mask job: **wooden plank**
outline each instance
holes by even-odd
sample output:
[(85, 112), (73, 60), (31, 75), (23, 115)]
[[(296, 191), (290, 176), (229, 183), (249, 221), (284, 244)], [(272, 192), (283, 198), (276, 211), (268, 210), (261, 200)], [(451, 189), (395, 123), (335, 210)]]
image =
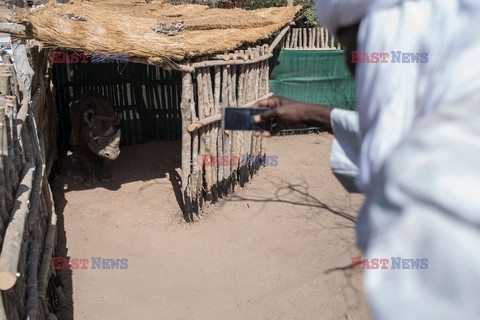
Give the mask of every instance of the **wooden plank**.
[(287, 34), (290, 29), (290, 26), (287, 26), (281, 31), (270, 45), (269, 53), (270, 55), (273, 51), (284, 38), (286, 34)]
[(246, 60), (247, 61), (241, 60), (228, 60), (230, 61), (214, 60), (198, 62), (192, 64), (193, 67), (198, 68), (216, 66), (226, 66), (235, 65), (250, 64), (259, 62), (264, 60), (268, 60), (271, 56), (274, 56), (270, 54), (268, 55), (257, 58)]
[(7, 290), (13, 287), (17, 281), (18, 267), (21, 245), (24, 237), (25, 221), (27, 214), (29, 210), (28, 205), (33, 181), (34, 167), (31, 163), (27, 163), (24, 168), (22, 181), (17, 191), (17, 195), (15, 203), (12, 209), (11, 220), (7, 228), (5, 235), (4, 242), (0, 256), (0, 290)]
[(37, 273), (38, 269), (39, 253), (39, 246), (37, 241), (33, 240), (29, 246), (29, 251), (27, 263), (28, 266), (27, 271), (27, 296), (25, 306), (26, 304), (26, 313), (28, 319), (37, 319), (38, 309)]
[(193, 101), (192, 75), (190, 73), (184, 72), (182, 78), (182, 101), (181, 105), (182, 119), (182, 182), (182, 191), (184, 206), (184, 218), (188, 221), (193, 221), (192, 211), (191, 196), (190, 188), (191, 188), (190, 182), (191, 174), (191, 135), (187, 129), (188, 125), (192, 122), (190, 107)]
[[(52, 213), (48, 226), (47, 231), (44, 242), (42, 255), (39, 269), (38, 274), (38, 285), (37, 290), (39, 298), (46, 299), (46, 293), (51, 272), (51, 260), (55, 246), (55, 242), (57, 226), (57, 217), (55, 213)], [(49, 196), (51, 197), (51, 192), (49, 188), (48, 189), (50, 192)], [(50, 212), (53, 208), (49, 210)]]

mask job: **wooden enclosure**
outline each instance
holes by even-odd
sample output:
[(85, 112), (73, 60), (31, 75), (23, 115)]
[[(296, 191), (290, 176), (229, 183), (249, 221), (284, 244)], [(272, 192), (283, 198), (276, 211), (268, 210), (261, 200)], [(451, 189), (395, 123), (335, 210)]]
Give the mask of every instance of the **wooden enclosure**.
[(54, 251), (56, 235), (56, 216), (51, 189), (47, 179), (56, 158), (56, 118), (54, 98), (51, 85), (51, 75), (46, 51), (35, 47), (28, 51), (24, 43), (13, 42), (15, 69), (8, 54), (2, 57), (6, 63), (0, 66), (0, 155), (0, 232), (2, 247), (0, 258), (0, 287), (2, 299), (0, 301), (0, 319), (44, 319), (49, 312), (49, 295), (53, 290), (52, 281), (51, 258)]
[[(54, 66), (57, 103), (59, 118), (59, 136), (61, 148), (68, 149), (70, 130), (68, 109), (69, 103), (87, 89), (92, 89), (112, 100), (115, 112), (122, 112), (124, 116), (121, 124), (123, 145), (130, 145), (155, 140), (182, 140), (182, 182), (184, 218), (188, 221), (194, 221), (194, 213), (200, 214), (205, 202), (214, 202), (232, 192), (238, 184), (243, 185), (260, 167), (247, 161), (235, 161), (243, 156), (260, 156), (266, 154), (261, 144), (262, 139), (254, 137), (251, 132), (225, 132), (220, 128), (221, 110), (224, 106), (247, 106), (258, 100), (271, 96), (268, 90), (269, 59), (272, 55), (269, 44), (228, 53), (199, 58), (189, 64), (173, 65), (178, 70), (167, 70), (159, 66), (153, 66), (140, 63), (130, 63), (126, 65), (94, 64), (63, 64)], [(219, 159), (222, 165), (204, 165), (203, 160), (206, 155), (211, 159)], [(273, 45), (279, 44), (280, 37)]]
[[(246, 163), (231, 160), (235, 156), (240, 160), (242, 155), (265, 155), (262, 139), (254, 137), (251, 132), (227, 132), (220, 128), (221, 108), (225, 106), (248, 106), (260, 99), (268, 97), (268, 60), (272, 55), (269, 45), (258, 46), (244, 50), (202, 58), (187, 65), (177, 65), (178, 71), (166, 70), (158, 66), (144, 66), (151, 78), (129, 86), (105, 78), (89, 85), (81, 86), (74, 78), (63, 82), (63, 87), (54, 89), (53, 72), (49, 51), (36, 46), (28, 47), (25, 42), (14, 41), (16, 70), (7, 55), (3, 56), (6, 65), (0, 66), (0, 182), (2, 186), (0, 197), (0, 232), (2, 243), (2, 250), (0, 254), (0, 288), (2, 295), (0, 302), (0, 319), (45, 319), (53, 307), (53, 300), (48, 298), (55, 292), (56, 299), (62, 296), (61, 289), (54, 285), (55, 270), (51, 268), (51, 258), (55, 255), (56, 225), (55, 207), (48, 178), (57, 155), (57, 141), (66, 129), (58, 125), (66, 120), (67, 115), (56, 112), (55, 95), (66, 101), (88, 87), (112, 98), (119, 111), (127, 114), (124, 126), (133, 133), (125, 138), (129, 144), (141, 130), (138, 107), (147, 101), (150, 106), (172, 104), (178, 107), (177, 122), (172, 117), (172, 131), (177, 126), (181, 135), (164, 136), (182, 139), (182, 187), (184, 203), (184, 218), (192, 222), (204, 207), (206, 201), (214, 202), (230, 193), (250, 179), (260, 167), (250, 162)], [(204, 166), (201, 159), (204, 154), (228, 160), (226, 165)], [(149, 124), (168, 125), (168, 117), (159, 118)], [(173, 91), (177, 92), (181, 101), (175, 102)], [(156, 95), (159, 87), (164, 89), (165, 93)], [(155, 109), (159, 117), (166, 110)]]
[(319, 26), (321, 27), (309, 28), (291, 28), (287, 34), (282, 49), (302, 50), (342, 50), (341, 45), (336, 38), (331, 35), (325, 27)]
[[(193, 220), (193, 211), (198, 213), (202, 208), (204, 201), (215, 201), (220, 197), (233, 191), (238, 184), (243, 185), (259, 167), (248, 162), (234, 161), (246, 155), (260, 156), (265, 154), (265, 150), (262, 146), (262, 138), (257, 138), (250, 132), (231, 132), (222, 130), (220, 124), (222, 107), (229, 106), (250, 106), (256, 101), (270, 96), (268, 88), (268, 77), (269, 71), (268, 60), (272, 55), (268, 45), (264, 45), (246, 50), (238, 50), (233, 53), (214, 56), (212, 60), (203, 59), (191, 64), (194, 73), (184, 72), (182, 83), (182, 187), (185, 217), (189, 221)], [(212, 166), (204, 164), (203, 155), (208, 155), (209, 159), (219, 159), (220, 165), (214, 162)]]
[[(222, 20), (219, 29), (204, 30), (198, 25), (210, 20), (217, 26), (220, 15), (197, 7), (209, 19), (197, 20), (190, 7), (182, 7), (191, 17), (191, 29), (183, 31), (187, 36), (190, 31), (200, 37), (228, 33), (230, 37), (212, 49), (209, 42), (183, 37), (185, 49), (180, 50), (175, 36), (161, 36), (163, 40), (154, 42), (163, 53), (144, 42), (144, 31), (134, 34), (142, 39), (136, 46), (115, 47), (111, 51), (123, 50), (127, 47), (134, 51), (126, 65), (118, 64), (116, 70), (102, 64), (66, 65), (52, 67), (50, 50), (76, 51), (81, 46), (51, 45), (33, 39), (31, 25), (11, 23), (0, 24), (0, 30), (14, 35), (14, 64), (8, 63), (0, 67), (0, 184), (3, 190), (0, 196), (0, 233), (2, 244), (0, 255), (0, 319), (42, 319), (54, 317), (50, 312), (55, 311), (55, 302), (62, 299), (62, 291), (54, 280), (56, 273), (51, 267), (51, 258), (55, 255), (56, 221), (54, 201), (48, 180), (58, 153), (57, 140), (61, 150), (68, 147), (70, 130), (68, 106), (72, 99), (87, 89), (92, 89), (112, 100), (115, 111), (124, 114), (121, 126), (124, 144), (134, 144), (152, 140), (181, 140), (181, 185), (183, 201), (182, 210), (186, 221), (194, 221), (208, 202), (216, 202), (245, 184), (262, 166), (245, 158), (265, 155), (266, 151), (261, 138), (255, 137), (251, 132), (225, 131), (220, 127), (222, 107), (252, 106), (258, 100), (269, 97), (269, 59), (274, 48), (281, 44), (290, 27), (286, 26), (299, 8), (278, 8), (266, 9), (273, 18), (269, 22), (253, 13), (234, 10), (221, 10), (236, 18), (226, 22)], [(99, 28), (94, 19), (105, 18), (97, 12), (79, 31), (93, 33)], [(257, 27), (238, 30), (246, 18), (260, 21)], [(60, 16), (58, 23), (71, 23), (70, 15)], [(141, 26), (154, 37), (158, 37), (147, 23)], [(45, 19), (39, 17), (35, 31), (39, 32)], [(35, 11), (57, 18), (48, 9)], [(71, 40), (71, 35), (63, 34), (63, 38), (55, 32), (56, 38)], [(159, 13), (146, 6), (144, 11), (152, 15)], [(127, 6), (122, 14), (129, 18), (131, 9)], [(270, 44), (268, 38), (283, 27)], [(66, 10), (65, 6), (58, 6), (53, 10)], [(125, 37), (119, 37), (117, 44), (121, 45)], [(162, 7), (166, 12), (177, 8)], [(144, 10), (142, 6), (136, 5), (135, 10)], [(207, 156), (212, 165), (203, 162)], [(90, 12), (84, 7), (82, 15)], [(106, 25), (112, 27), (111, 18)], [(79, 1), (78, 6), (87, 5)]]

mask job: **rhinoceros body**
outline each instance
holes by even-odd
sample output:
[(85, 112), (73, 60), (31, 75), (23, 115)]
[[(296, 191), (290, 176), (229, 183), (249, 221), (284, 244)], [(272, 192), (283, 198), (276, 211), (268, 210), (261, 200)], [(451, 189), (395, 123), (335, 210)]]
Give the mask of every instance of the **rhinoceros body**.
[(71, 139), (73, 150), (78, 156), (86, 171), (86, 176), (84, 180), (85, 185), (90, 186), (96, 182), (96, 163), (101, 162), (100, 171), (98, 175), (101, 181), (107, 181), (111, 180), (111, 175), (109, 169), (109, 162), (116, 159), (120, 153), (119, 145), (121, 136), (121, 132), (117, 127), (122, 117), (122, 114), (115, 115), (111, 101), (99, 94), (91, 90), (88, 90), (70, 104), (70, 118), (72, 126)]

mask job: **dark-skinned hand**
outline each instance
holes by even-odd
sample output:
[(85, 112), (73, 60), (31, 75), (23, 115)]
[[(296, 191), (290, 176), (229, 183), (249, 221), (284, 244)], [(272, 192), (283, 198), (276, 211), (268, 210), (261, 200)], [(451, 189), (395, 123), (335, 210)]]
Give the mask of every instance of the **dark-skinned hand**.
[(253, 106), (255, 108), (269, 108), (271, 109), (260, 115), (256, 115), (253, 120), (257, 123), (262, 123), (267, 121), (271, 118), (273, 118), (276, 125), (271, 132), (267, 131), (261, 132), (257, 131), (254, 133), (257, 137), (261, 135), (268, 137), (277, 134), (279, 131), (287, 129), (302, 129), (312, 127), (321, 127), (330, 131), (330, 117), (331, 109), (321, 105), (311, 104), (294, 101), (283, 97), (273, 97), (256, 102)]

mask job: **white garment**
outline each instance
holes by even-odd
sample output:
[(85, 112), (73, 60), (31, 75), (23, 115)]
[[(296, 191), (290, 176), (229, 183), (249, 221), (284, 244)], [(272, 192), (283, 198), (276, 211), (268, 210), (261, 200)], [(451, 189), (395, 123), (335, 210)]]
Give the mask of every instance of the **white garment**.
[(369, 259), (398, 257), (420, 259), (428, 259), (428, 270), (402, 270), (366, 270), (365, 287), (375, 319), (480, 319), (480, 260), (479, 256), (480, 238), (480, 95), (475, 99), (465, 100), (443, 106), (437, 111), (416, 123), (413, 130), (388, 159), (363, 207), (358, 222), (366, 233), (360, 234), (364, 239), (365, 257)]
[(367, 195), (357, 221), (357, 245), (364, 250), (366, 258), (390, 259), (394, 257), (428, 259), (428, 269), (420, 270), (366, 269), (366, 291), (375, 319), (480, 319), (480, 260), (477, 255), (480, 245), (480, 103), (480, 64), (476, 61), (480, 48), (480, 1), (472, 0), (316, 0), (318, 19), (335, 33), (339, 26), (349, 26), (361, 21), (357, 40), (358, 50), (366, 53), (395, 51), (419, 53), (428, 52), (428, 63), (395, 64), (389, 63), (358, 64), (356, 73), (358, 122), (357, 141), (352, 139), (355, 117), (345, 112), (332, 112), (331, 122), (336, 139), (332, 151), (332, 167), (336, 173), (347, 172), (349, 178), (357, 170), (356, 186)]
[(316, 0), (316, 6), (318, 19), (335, 33), (339, 26), (349, 26), (361, 21), (357, 42), (359, 51), (367, 53), (400, 51), (404, 53), (428, 53), (428, 63), (357, 63), (356, 81), (357, 85), (357, 110), (359, 114), (360, 138), (361, 150), (358, 163), (359, 169), (357, 185), (362, 192), (368, 193), (372, 183), (382, 166), (385, 159), (411, 129), (417, 119), (435, 110), (438, 105), (470, 96), (480, 89), (480, 63), (475, 63), (480, 49), (480, 1), (473, 0)]
[(330, 161), (333, 172), (348, 192), (359, 192), (355, 185), (355, 180), (358, 175), (358, 160), (360, 149), (358, 141), (359, 128), (358, 121), (358, 116), (357, 112), (339, 109), (333, 109), (330, 118), (330, 123), (335, 137), (332, 146)]

